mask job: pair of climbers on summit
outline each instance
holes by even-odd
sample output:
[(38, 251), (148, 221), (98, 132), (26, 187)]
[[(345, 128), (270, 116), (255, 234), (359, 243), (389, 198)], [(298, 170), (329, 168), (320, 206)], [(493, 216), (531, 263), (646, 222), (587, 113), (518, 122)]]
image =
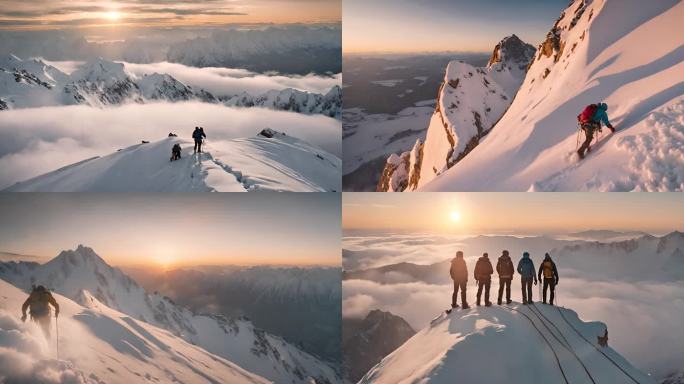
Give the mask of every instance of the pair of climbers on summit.
[[(555, 288), (558, 283), (558, 272), (555, 264), (547, 252), (545, 257), (537, 272), (529, 253), (525, 251), (517, 266), (517, 272), (521, 275), (522, 297), (522, 305), (533, 304), (532, 284), (537, 285), (543, 275), (543, 303), (547, 303), (546, 298), (550, 288), (550, 304), (553, 305), (555, 296)], [(469, 308), (466, 297), (466, 290), (468, 278), (468, 271), (463, 252), (458, 250), (455, 257), (451, 262), (450, 273), (454, 286), (453, 290), (451, 308), (458, 308), (457, 301), (460, 290), (461, 306), (464, 310)], [(474, 277), (478, 285), (477, 298), (477, 305), (481, 306), (481, 298), (483, 289), (485, 306), (491, 306), (490, 298), (491, 278), (494, 270), (486, 252), (477, 261), (474, 272)], [(496, 271), (499, 276), (499, 287), (497, 304), (502, 306), (504, 289), (506, 294), (506, 304), (511, 304), (511, 284), (515, 270), (508, 251), (504, 250), (498, 260), (496, 266)]]
[(60, 307), (50, 292), (44, 286), (38, 285), (40, 286), (34, 286), (31, 293), (22, 306), (22, 321), (26, 321), (28, 308), (30, 312), (31, 319), (40, 326), (46, 338), (50, 337), (51, 310), (50, 305), (55, 308), (55, 318), (57, 318), (60, 311)]
[[(202, 147), (203, 141), (206, 137), (203, 127), (195, 127), (195, 128), (192, 134), (192, 137), (194, 141), (194, 153), (202, 153)], [(170, 161), (180, 160), (181, 156), (181, 151), (182, 149), (179, 143), (175, 143), (172, 148)], [(168, 137), (176, 137), (175, 134), (170, 133)]]
[(613, 134), (616, 131), (609, 121), (607, 114), (608, 105), (602, 102), (595, 104), (591, 104), (585, 107), (584, 109), (577, 117), (580, 128), (584, 133), (585, 139), (581, 146), (577, 149), (577, 153), (580, 159), (582, 159), (586, 156), (586, 152), (590, 150), (590, 146), (596, 132), (601, 132), (601, 126), (602, 122)]

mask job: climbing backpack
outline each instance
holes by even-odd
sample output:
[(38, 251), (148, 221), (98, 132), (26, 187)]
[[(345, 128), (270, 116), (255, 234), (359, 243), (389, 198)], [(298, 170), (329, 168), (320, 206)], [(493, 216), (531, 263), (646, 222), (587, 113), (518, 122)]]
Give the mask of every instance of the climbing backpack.
[(34, 289), (30, 295), (29, 307), (31, 316), (34, 318), (39, 318), (50, 314), (49, 301), (50, 292), (46, 290)]
[(501, 261), (499, 275), (500, 278), (509, 278), (509, 279), (513, 277), (513, 272), (514, 270), (512, 260), (509, 258), (502, 258)]
[(542, 263), (543, 270), (543, 274), (544, 278), (549, 279), (553, 277), (553, 263), (549, 260), (547, 260)]
[(586, 106), (582, 112), (578, 115), (578, 121), (583, 125), (589, 124), (593, 122), (593, 120), (592, 119), (598, 108), (598, 104), (591, 104)]

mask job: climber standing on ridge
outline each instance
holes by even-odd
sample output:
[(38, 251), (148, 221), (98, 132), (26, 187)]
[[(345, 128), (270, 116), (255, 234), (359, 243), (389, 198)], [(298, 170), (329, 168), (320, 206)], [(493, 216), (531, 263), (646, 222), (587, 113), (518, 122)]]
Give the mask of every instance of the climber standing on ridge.
[(504, 250), (502, 254), (497, 261), (496, 270), (499, 276), (499, 287), (497, 304), (500, 305), (502, 304), (502, 298), (505, 285), (506, 293), (506, 303), (509, 304), (511, 303), (511, 283), (514, 273), (514, 269), (512, 261), (507, 250)]
[(519, 262), (517, 268), (517, 272), (521, 275), (522, 291), (522, 296), (524, 305), (533, 303), (532, 290), (532, 281), (536, 286), (538, 282), (533, 262), (530, 258), (528, 252), (524, 252), (522, 258)]
[(206, 134), (204, 133), (203, 128), (197, 127), (196, 126), (193, 132), (192, 136), (194, 140), (194, 153), (201, 153), (202, 151), (202, 141), (205, 137), (206, 139)]
[(615, 130), (609, 121), (607, 114), (608, 107), (606, 103), (598, 103), (586, 106), (582, 112), (577, 116), (580, 127), (586, 136), (584, 141), (577, 151), (580, 160), (585, 157), (586, 153), (590, 148), (590, 145), (596, 131), (601, 132), (601, 122), (614, 134)]
[(558, 274), (557, 269), (555, 264), (548, 253), (546, 253), (544, 260), (541, 264), (538, 271), (538, 277), (540, 281), (543, 273), (543, 303), (546, 304), (547, 291), (547, 287), (550, 287), (550, 299), (549, 304), (553, 305), (554, 301), (555, 291), (555, 287), (558, 283)]
[(450, 274), (454, 284), (451, 308), (458, 308), (457, 299), (459, 287), (461, 291), (461, 299), (462, 309), (468, 309), (469, 307), (466, 297), (466, 289), (468, 278), (468, 273), (467, 268), (462, 251), (457, 251), (456, 256), (451, 263)]
[(474, 277), (477, 282), (478, 287), (477, 294), (477, 306), (481, 306), (481, 299), (482, 289), (484, 285), (485, 297), (485, 306), (491, 306), (490, 298), (491, 276), (493, 274), (493, 270), (492, 265), (488, 257), (488, 253), (484, 253), (482, 257), (479, 258), (476, 264), (474, 272)]
[(26, 310), (30, 308), (31, 319), (39, 324), (43, 331), (45, 337), (49, 339), (50, 335), (51, 312), (50, 305), (52, 305), (55, 309), (55, 318), (57, 318), (60, 310), (58, 304), (50, 292), (43, 286), (39, 285), (34, 287), (31, 293), (22, 306), (22, 316), (21, 320), (25, 321), (27, 317)]

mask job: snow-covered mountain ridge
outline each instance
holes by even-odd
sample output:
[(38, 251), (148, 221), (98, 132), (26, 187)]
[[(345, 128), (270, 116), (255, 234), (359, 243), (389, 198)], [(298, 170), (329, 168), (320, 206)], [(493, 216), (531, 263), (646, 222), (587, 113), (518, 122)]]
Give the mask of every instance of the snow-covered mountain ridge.
[[(52, 336), (48, 341), (34, 322), (22, 323), (17, 314), (28, 294), (0, 278), (0, 347), (4, 364), (0, 372), (0, 381), (10, 383), (80, 383), (97, 384), (131, 382), (218, 382), (242, 384), (265, 384), (271, 381), (247, 371), (230, 361), (206, 351), (163, 329), (135, 319), (126, 314), (106, 307), (86, 291), (82, 291), (82, 298), (86, 305), (81, 305), (62, 295), (53, 294), (60, 306), (59, 322), (52, 324)], [(56, 355), (55, 325), (59, 326), (59, 360)]]
[(334, 383), (338, 381), (338, 374), (323, 362), (279, 338), (256, 328), (247, 319), (229, 319), (219, 316), (194, 314), (160, 295), (148, 293), (119, 270), (108, 265), (90, 248), (79, 246), (76, 250), (64, 251), (46, 264), (19, 262), (0, 263), (0, 278), (26, 290), (33, 284), (42, 284), (90, 309), (99, 310), (109, 307), (141, 321), (166, 329), (181, 338), (204, 349), (210, 353), (223, 357), (248, 371), (278, 383), (309, 383), (313, 379), (317, 383)]
[[(174, 137), (150, 143), (138, 144), (102, 157), (88, 159), (13, 185), (7, 191), (177, 191), (220, 191), (241, 192), (261, 190), (290, 191), (339, 191), (341, 187), (341, 158), (298, 139), (270, 129), (266, 129), (255, 137), (212, 142), (204, 146), (204, 153), (193, 154), (193, 141)], [(171, 147), (178, 142), (182, 148), (181, 159), (170, 163)]]
[(425, 143), (417, 140), (412, 150), (398, 155), (394, 154), (389, 157), (377, 188), (378, 191), (395, 191), (414, 190), (425, 184), (446, 170), (452, 167), (474, 149), (504, 113), (510, 104), (524, 78), (528, 63), (533, 59), (535, 51), (533, 47), (523, 42), (517, 36), (513, 35), (503, 39), (495, 48), (486, 68), (478, 68), (461, 61), (453, 61), (448, 64), (443, 81), (438, 92), (436, 108), (430, 120)]
[[(672, 0), (645, 3), (635, 0), (574, 0), (562, 13), (540, 46), (515, 99), (487, 137), (463, 159), (431, 181), (419, 187), (423, 191), (680, 191), (684, 185), (684, 151), (682, 147), (684, 125), (681, 121), (684, 109), (684, 85), (676, 79), (684, 78), (684, 51), (681, 34), (671, 33), (684, 17), (684, 2)], [(608, 116), (618, 131), (612, 135), (602, 132), (587, 159), (578, 162), (576, 152), (579, 135), (576, 117), (586, 105), (600, 101), (608, 104)]]
[(124, 64), (100, 59), (89, 61), (69, 75), (37, 59), (23, 60), (13, 55), (0, 58), (0, 109), (37, 107), (46, 106), (83, 104), (95, 107), (103, 107), (131, 102), (142, 103), (161, 101), (175, 102), (193, 100), (211, 103), (222, 103), (229, 106), (258, 107), (308, 114), (321, 114), (339, 119), (341, 112), (341, 88), (336, 85), (326, 94), (320, 94), (289, 88), (269, 91), (260, 95), (252, 95), (245, 93), (238, 95), (215, 95), (203, 89), (196, 89), (167, 74), (154, 73), (137, 76), (127, 71)]
[(599, 322), (583, 322), (573, 310), (540, 304), (525, 306), (513, 303), (509, 306), (497, 306), (466, 310), (454, 310), (450, 315), (442, 314), (368, 372), (359, 383), (413, 383), (428, 380), (432, 383), (453, 383), (456, 378), (463, 383), (510, 383), (514, 374), (516, 382), (537, 383), (655, 383), (653, 379), (635, 368), (617, 352), (608, 346), (603, 348), (597, 344), (598, 336), (603, 336), (606, 325)]

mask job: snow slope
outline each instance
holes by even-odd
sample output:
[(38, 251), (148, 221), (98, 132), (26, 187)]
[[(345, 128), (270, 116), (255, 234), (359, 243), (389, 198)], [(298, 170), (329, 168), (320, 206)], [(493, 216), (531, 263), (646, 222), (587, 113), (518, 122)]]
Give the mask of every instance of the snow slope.
[[(684, 188), (684, 123), (681, 116), (684, 111), (684, 41), (681, 33), (672, 33), (684, 18), (684, 2), (673, 0), (665, 0), (645, 3), (637, 0), (575, 0), (564, 11), (542, 44), (513, 103), (491, 132), (476, 149), (442, 175), (420, 189), (424, 191), (644, 191), (680, 190)], [(605, 131), (584, 162), (578, 162), (575, 152), (578, 136), (576, 117), (586, 104), (604, 101), (609, 105), (608, 114), (618, 133), (607, 137)]]
[(106, 311), (109, 307), (140, 321), (163, 328), (191, 344), (199, 346), (210, 353), (224, 358), (251, 372), (278, 383), (309, 383), (312, 379), (319, 384), (338, 382), (338, 377), (334, 370), (321, 361), (279, 338), (256, 328), (247, 319), (227, 319), (222, 316), (193, 314), (188, 310), (178, 306), (169, 299), (157, 294), (150, 294), (118, 269), (111, 267), (90, 248), (79, 246), (76, 250), (64, 251), (46, 264), (28, 263), (0, 263), (0, 278), (27, 290), (34, 284), (42, 284), (90, 309)]
[(538, 304), (531, 306), (524, 306), (513, 303), (509, 308), (497, 306), (466, 310), (456, 310), (449, 315), (443, 314), (375, 366), (361, 379), (360, 383), (413, 383), (420, 382), (441, 383), (592, 383), (656, 383), (651, 378), (636, 369), (610, 347), (603, 348), (596, 345), (598, 335), (602, 336), (606, 326), (599, 322), (582, 322), (573, 310)]
[(55, 323), (52, 324), (52, 338), (48, 341), (37, 326), (31, 322), (21, 323), (19, 316), (21, 306), (28, 294), (0, 279), (0, 357), (0, 382), (78, 383), (165, 382), (252, 383), (266, 383), (270, 381), (246, 371), (230, 361), (212, 354), (166, 331), (104, 306), (85, 290), (80, 294), (89, 304), (84, 306), (58, 294), (54, 295), (60, 305), (59, 328), (59, 360), (56, 356)]
[(504, 113), (514, 97), (525, 75), (527, 67), (535, 52), (533, 47), (523, 42), (517, 36), (513, 35), (503, 39), (495, 48), (486, 68), (475, 67), (462, 61), (451, 61), (447, 66), (443, 82), (438, 92), (436, 108), (431, 117), (424, 143), (419, 140), (415, 142), (413, 149), (400, 155), (404, 161), (397, 163), (395, 156), (389, 158), (377, 188), (378, 191), (395, 191), (414, 190), (426, 184), (453, 166), (470, 153), (480, 142)]
[[(193, 154), (194, 143), (190, 140), (172, 137), (151, 143), (135, 145), (106, 156), (87, 159), (11, 186), (6, 191), (145, 191), (149, 192), (168, 191), (210, 191), (239, 192), (259, 190), (290, 191), (339, 191), (341, 187), (341, 160), (336, 156), (296, 138), (271, 130), (274, 136), (270, 138), (260, 135), (250, 138), (211, 142), (203, 147), (204, 154)], [(183, 149), (181, 159), (170, 163), (171, 149), (175, 143), (180, 143)]]

